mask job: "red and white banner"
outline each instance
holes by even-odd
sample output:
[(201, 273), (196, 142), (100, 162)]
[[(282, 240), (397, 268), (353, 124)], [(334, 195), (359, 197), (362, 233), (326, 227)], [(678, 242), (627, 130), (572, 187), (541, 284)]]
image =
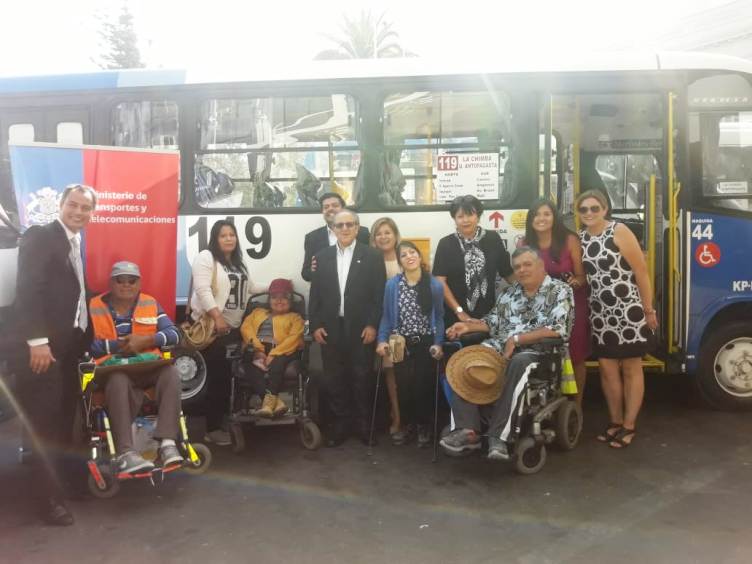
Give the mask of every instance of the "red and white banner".
[(84, 234), (86, 271), (88, 287), (95, 292), (108, 291), (111, 267), (116, 261), (127, 260), (138, 264), (142, 274), (142, 290), (154, 296), (173, 319), (175, 314), (179, 153), (175, 152), (86, 146), (71, 147), (45, 144), (11, 147), (11, 157), (16, 194), (25, 225), (52, 221), (57, 215), (60, 194), (68, 183), (82, 183), (93, 187), (98, 193), (97, 207)]

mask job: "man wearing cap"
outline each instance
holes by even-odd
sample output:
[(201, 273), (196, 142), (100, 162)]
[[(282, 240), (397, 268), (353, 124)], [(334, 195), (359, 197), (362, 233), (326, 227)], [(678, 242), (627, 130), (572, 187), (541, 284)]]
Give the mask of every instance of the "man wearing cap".
[[(135, 263), (123, 261), (114, 264), (111, 271), (110, 292), (94, 297), (89, 304), (94, 334), (91, 351), (98, 366), (115, 355), (130, 356), (148, 353), (159, 353), (160, 347), (178, 344), (179, 336), (176, 327), (153, 297), (141, 292), (141, 275), (139, 267)], [(162, 466), (177, 464), (183, 461), (175, 443), (181, 406), (179, 377), (173, 365), (159, 367), (146, 374), (140, 373), (137, 380), (133, 379), (124, 371), (112, 372), (107, 378), (105, 386), (105, 402), (110, 420), (118, 455), (116, 461), (117, 471), (129, 473), (154, 469), (154, 464), (146, 460), (134, 449), (131, 425), (143, 404), (145, 388), (155, 387), (159, 414), (154, 439), (160, 440), (159, 455)]]
[(457, 456), (480, 448), (481, 418), (488, 422), (489, 460), (504, 460), (509, 458), (508, 443), (514, 439), (519, 402), (524, 395), (532, 363), (538, 360), (538, 345), (544, 338), (559, 337), (567, 341), (573, 322), (573, 295), (570, 285), (547, 276), (543, 260), (531, 247), (520, 247), (513, 253), (512, 260), (516, 281), (500, 295), (494, 307), (483, 319), (456, 323), (447, 330), (448, 338), (454, 339), (471, 332), (488, 332), (490, 337), (477, 347), (469, 347), (456, 354), (447, 366), (447, 379), (454, 392), (450, 401), (455, 429), (440, 442), (447, 454)]

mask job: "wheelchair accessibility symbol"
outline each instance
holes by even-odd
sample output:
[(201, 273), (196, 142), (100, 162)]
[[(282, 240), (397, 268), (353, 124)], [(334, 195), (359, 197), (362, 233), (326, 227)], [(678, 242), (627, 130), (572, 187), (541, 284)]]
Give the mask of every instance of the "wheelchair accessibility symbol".
[(702, 268), (711, 268), (716, 266), (720, 262), (721, 252), (717, 244), (710, 242), (708, 243), (702, 243), (698, 245), (695, 251), (695, 260)]

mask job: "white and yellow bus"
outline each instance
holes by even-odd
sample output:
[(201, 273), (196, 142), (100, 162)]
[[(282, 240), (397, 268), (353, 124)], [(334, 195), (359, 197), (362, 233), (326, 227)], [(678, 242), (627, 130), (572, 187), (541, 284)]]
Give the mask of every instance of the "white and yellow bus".
[[(634, 53), (573, 56), (532, 61), (506, 56), (491, 65), (470, 63), (452, 66), (416, 59), (314, 62), (302, 70), (280, 69), (278, 76), (207, 77), (180, 71), (119, 71), (57, 76), (0, 78), (0, 204), (13, 210), (7, 143), (43, 142), (176, 149), (181, 155), (181, 176), (178, 259), (178, 303), (185, 303), (190, 260), (204, 247), (213, 221), (230, 216), (238, 227), (254, 280), (265, 283), (276, 277), (292, 278), (297, 289), (308, 290), (300, 276), (304, 234), (323, 224), (315, 196), (335, 190), (360, 212), (364, 226), (381, 216), (392, 216), (404, 234), (434, 251), (439, 238), (454, 229), (446, 202), (459, 194), (474, 194), (484, 202), (483, 227), (498, 230), (508, 247), (523, 233), (526, 209), (537, 196), (550, 197), (573, 222), (572, 203), (578, 192), (596, 187), (608, 192), (616, 216), (634, 229), (647, 255), (661, 321), (659, 350), (645, 362), (654, 372), (684, 372), (694, 376), (704, 397), (716, 407), (752, 406), (752, 87), (752, 63), (741, 59), (695, 53)], [(199, 395), (203, 386), (199, 366), (183, 366), (185, 398)]]

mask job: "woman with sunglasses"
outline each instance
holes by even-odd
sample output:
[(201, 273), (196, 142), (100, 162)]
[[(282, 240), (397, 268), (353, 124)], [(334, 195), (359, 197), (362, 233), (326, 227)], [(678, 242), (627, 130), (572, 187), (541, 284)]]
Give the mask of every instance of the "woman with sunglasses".
[(404, 272), (388, 280), (385, 288), (383, 313), (379, 327), (377, 353), (384, 358), (389, 350), (388, 337), (394, 332), (404, 337), (406, 347), (404, 361), (395, 364), (395, 368), (403, 428), (392, 435), (393, 444), (402, 445), (412, 441), (417, 431), (417, 446), (421, 448), (429, 445), (431, 440), (431, 427), (434, 393), (435, 362), (442, 357), (442, 343), (444, 339), (443, 307), (444, 297), (443, 285), (425, 269), (421, 255), (415, 244), (409, 241), (402, 241), (397, 248), (400, 265)]
[[(401, 272), (396, 250), (401, 238), (399, 230), (394, 220), (388, 217), (382, 217), (373, 222), (370, 232), (370, 245), (383, 252), (387, 281)], [(397, 391), (394, 367), (389, 357), (385, 355), (382, 359), (382, 364), (390, 405), (390, 432), (393, 442), (400, 439), (395, 437), (400, 431), (401, 426), (398, 395)]]
[(563, 281), (572, 287), (574, 294), (575, 310), (574, 325), (570, 336), (569, 349), (577, 386), (577, 402), (581, 405), (586, 378), (586, 369), (585, 362), (590, 353), (590, 345), (587, 282), (582, 261), (582, 250), (578, 236), (567, 228), (554, 204), (547, 199), (540, 199), (533, 203), (527, 214), (524, 244), (537, 250), (544, 261), (547, 274), (552, 277)]
[(633, 442), (635, 435), (635, 424), (644, 396), (644, 377), (641, 358), (652, 348), (658, 323), (656, 311), (653, 306), (653, 293), (644, 256), (635, 236), (627, 226), (610, 220), (608, 203), (603, 191), (589, 190), (579, 195), (575, 205), (584, 228), (580, 233), (584, 265), (590, 287), (590, 312), (593, 347), (599, 363), (602, 389), (606, 398), (611, 423), (597, 439), (613, 448), (625, 448)]
[(213, 318), (217, 337), (202, 353), (207, 367), (206, 430), (205, 440), (224, 447), (231, 444), (230, 434), (222, 428), (223, 420), (229, 406), (230, 384), (230, 366), (226, 358), (226, 345), (241, 341), (239, 330), (249, 296), (267, 290), (251, 284), (234, 223), (226, 220), (219, 220), (212, 226), (208, 248), (198, 254), (192, 265), (193, 291), (191, 298), (192, 319), (197, 320), (206, 312)]

